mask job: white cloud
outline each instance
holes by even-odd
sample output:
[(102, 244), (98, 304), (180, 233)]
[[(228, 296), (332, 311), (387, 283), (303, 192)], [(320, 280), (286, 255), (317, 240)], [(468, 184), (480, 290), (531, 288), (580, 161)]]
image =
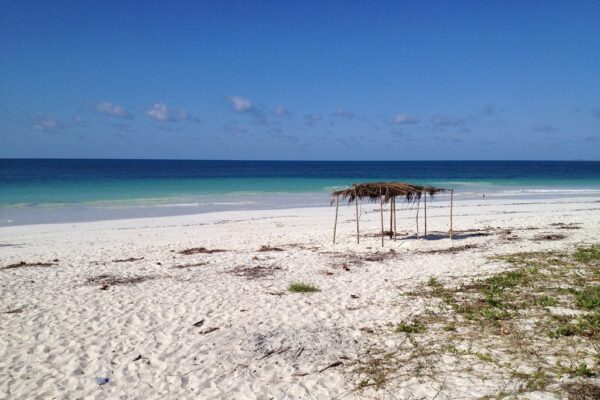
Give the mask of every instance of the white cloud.
[(419, 122), (419, 119), (415, 117), (405, 113), (399, 113), (395, 115), (394, 115), (392, 119), (393, 123), (398, 125), (415, 124)]
[(273, 111), (273, 114), (278, 117), (284, 117), (289, 116), (289, 110), (288, 110), (282, 105), (277, 105)]
[(108, 115), (113, 117), (124, 118), (131, 118), (131, 114), (125, 110), (122, 106), (106, 101), (102, 101), (104, 102), (99, 102), (94, 104), (95, 109), (103, 114)]
[(245, 112), (252, 111), (254, 107), (251, 101), (245, 98), (238, 96), (231, 96), (230, 95), (229, 100), (234, 111), (239, 112)]
[(160, 122), (183, 121), (190, 119), (190, 115), (186, 110), (182, 109), (172, 110), (167, 107), (165, 103), (159, 102), (160, 103), (155, 103), (149, 108), (145, 110), (145, 114), (149, 117), (155, 120)]
[(32, 124), (33, 129), (37, 130), (42, 131), (54, 130), (63, 128), (64, 126), (61, 121), (55, 118), (51, 117), (38, 117), (33, 119)]

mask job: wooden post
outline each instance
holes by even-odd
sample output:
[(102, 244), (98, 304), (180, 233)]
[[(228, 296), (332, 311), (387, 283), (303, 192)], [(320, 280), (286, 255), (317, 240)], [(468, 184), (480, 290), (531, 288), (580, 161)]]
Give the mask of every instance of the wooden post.
[(417, 204), (416, 221), (416, 236), (418, 239), (419, 235), (419, 214), (420, 202), (420, 198), (419, 196)]
[(426, 239), (427, 233), (427, 197), (427, 193), (425, 193), (424, 202), (424, 236)]
[(394, 209), (394, 200), (392, 197), (390, 200), (390, 231), (389, 236), (391, 240), (393, 236), (393, 227)]
[(450, 225), (449, 236), (452, 241), (453, 235), (453, 189), (451, 190), (450, 207)]
[(333, 244), (335, 244), (336, 235), (336, 231), (338, 216), (339, 200), (339, 196), (336, 196), (336, 205), (335, 218), (333, 234)]
[(355, 191), (355, 198), (356, 216), (356, 220), (357, 238), (357, 243), (358, 245), (360, 241), (359, 224), (359, 213), (358, 202), (358, 198), (356, 195), (356, 189)]
[(381, 226), (381, 238), (382, 248), (384, 245), (384, 231), (383, 212), (383, 197), (380, 193), (380, 208)]
[(396, 205), (396, 198), (394, 197), (393, 201), (394, 206), (394, 210), (393, 225), (394, 225), (393, 230), (394, 242), (396, 239), (397, 234), (396, 223), (396, 212), (397, 214)]

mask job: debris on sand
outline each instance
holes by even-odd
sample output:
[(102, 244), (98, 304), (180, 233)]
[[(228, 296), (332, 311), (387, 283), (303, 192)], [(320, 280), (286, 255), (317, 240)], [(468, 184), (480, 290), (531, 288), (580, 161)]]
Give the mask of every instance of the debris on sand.
[(367, 262), (381, 262), (385, 261), (389, 259), (394, 259), (400, 257), (401, 255), (393, 249), (388, 250), (390, 251), (384, 252), (380, 252), (368, 253), (362, 254), (354, 252), (344, 253), (332, 253), (333, 257), (340, 259), (340, 262), (332, 264), (335, 267), (341, 268), (346, 271), (350, 271), (349, 266), (360, 266)]
[(211, 327), (199, 332), (200, 334), (205, 335), (213, 332), (221, 328), (217, 327)]
[(580, 223), (551, 223), (550, 226), (556, 229), (565, 230), (576, 230), (581, 229)]
[(264, 267), (259, 265), (257, 266), (249, 267), (242, 265), (243, 266), (238, 266), (230, 270), (229, 273), (240, 277), (244, 277), (249, 280), (252, 279), (257, 279), (272, 275), (277, 271), (283, 269), (278, 266), (272, 266)]
[(284, 251), (284, 249), (267, 245), (262, 245), (258, 252), (267, 252), (278, 251), (276, 252)]
[(15, 308), (13, 309), (9, 309), (9, 310), (2, 313), (3, 314), (15, 314), (23, 312), (26, 308), (26, 306), (22, 306), (22, 307)]
[(200, 263), (195, 263), (176, 265), (175, 265), (170, 268), (179, 269), (183, 269), (197, 267), (204, 266), (208, 264), (208, 262), (198, 262)]
[(222, 252), (225, 252), (225, 250), (219, 249), (208, 249), (204, 247), (199, 247), (195, 248), (192, 248), (183, 250), (178, 253), (185, 255), (202, 254), (210, 254)]
[(114, 275), (106, 274), (102, 274), (87, 279), (87, 283), (91, 285), (100, 284), (102, 290), (107, 290), (109, 286), (126, 285), (133, 285), (141, 283), (145, 281), (151, 280), (157, 278), (154, 276), (141, 276), (119, 277)]
[(2, 270), (14, 269), (28, 267), (48, 267), (57, 265), (58, 260), (54, 260), (51, 262), (28, 262), (22, 261), (17, 263), (11, 264), (2, 268)]
[(268, 351), (265, 355), (260, 358), (259, 360), (262, 360), (271, 357), (272, 355), (281, 354), (286, 352), (292, 348), (289, 347), (281, 347), (280, 349), (276, 350), (272, 350)]
[(561, 240), (566, 238), (566, 235), (562, 234), (548, 233), (549, 234), (544, 234), (538, 235), (533, 238), (533, 240), (538, 241), (550, 241)]
[(132, 262), (142, 260), (145, 258), (143, 257), (136, 258), (132, 257), (129, 257), (131, 258), (123, 259), (118, 259), (112, 260), (112, 262), (119, 263), (128, 262)]
[(468, 245), (450, 247), (450, 248), (421, 251), (420, 253), (423, 254), (455, 254), (459, 252), (471, 249), (477, 248), (479, 246), (471, 244), (466, 244)]
[(318, 371), (319, 373), (323, 372), (328, 369), (343, 365), (342, 361), (337, 361), (335, 362), (334, 362), (321, 369)]
[(513, 233), (511, 229), (503, 229), (499, 234), (500, 238), (506, 241), (514, 241), (519, 239), (519, 237)]

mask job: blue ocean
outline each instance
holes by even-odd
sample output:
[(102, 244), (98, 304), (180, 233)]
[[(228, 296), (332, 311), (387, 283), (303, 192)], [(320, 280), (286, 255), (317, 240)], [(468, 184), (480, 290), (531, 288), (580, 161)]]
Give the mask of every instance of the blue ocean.
[(392, 180), (452, 188), (458, 200), (485, 196), (533, 197), (538, 196), (600, 196), (600, 162), (592, 161), (350, 161), (210, 161), (188, 160), (94, 160), (64, 159), (0, 159), (0, 226), (34, 223), (44, 223), (186, 214), (227, 210), (325, 206), (329, 204), (329, 192), (356, 182)]

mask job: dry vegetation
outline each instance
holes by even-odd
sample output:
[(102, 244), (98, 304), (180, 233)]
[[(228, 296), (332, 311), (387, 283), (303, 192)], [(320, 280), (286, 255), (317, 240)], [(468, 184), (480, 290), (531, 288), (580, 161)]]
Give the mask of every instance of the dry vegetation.
[(422, 254), (456, 254), (456, 253), (477, 248), (479, 246), (472, 244), (468, 244), (466, 245), (458, 246), (454, 246), (449, 248), (443, 249), (437, 249), (431, 250), (421, 251)]
[(370, 253), (344, 252), (334, 252), (332, 253), (322, 252), (322, 254), (331, 254), (331, 257), (335, 260), (332, 265), (335, 268), (341, 268), (346, 269), (350, 266), (360, 266), (367, 262), (382, 262), (391, 259), (401, 258), (401, 254), (392, 249), (388, 251), (378, 251)]
[(133, 285), (141, 283), (150, 280), (157, 278), (154, 276), (138, 276), (120, 277), (115, 275), (107, 274), (101, 274), (96, 276), (88, 278), (87, 283), (91, 285), (95, 285), (97, 284), (101, 285), (101, 288), (106, 289), (110, 286), (125, 285)]
[[(476, 279), (458, 286), (448, 287), (434, 278), (413, 292), (405, 293), (407, 302), (427, 302), (426, 312), (408, 321), (397, 321), (384, 334), (385, 338), (394, 337), (396, 345), (374, 345), (351, 366), (351, 374), (357, 390), (381, 394), (398, 388), (407, 380), (415, 377), (447, 397), (512, 398), (533, 392), (543, 392), (570, 399), (585, 399), (600, 398), (600, 356), (598, 352), (600, 344), (600, 245), (576, 248), (573, 252), (529, 252), (494, 257), (493, 261), (508, 262), (514, 269), (485, 278)], [(472, 393), (459, 392), (450, 382), (464, 379), (471, 381)]]
[(178, 253), (185, 255), (202, 254), (210, 254), (222, 252), (225, 252), (225, 250), (219, 249), (208, 249), (204, 247), (199, 247), (195, 248), (192, 248), (183, 250)]
[(228, 272), (236, 276), (243, 277), (249, 280), (262, 278), (273, 275), (277, 271), (283, 269), (280, 267), (275, 265), (263, 267), (259, 265), (251, 267), (245, 266), (237, 266)]
[(185, 269), (199, 267), (208, 265), (208, 262), (200, 262), (196, 263), (192, 263), (175, 265), (170, 268), (177, 269)]
[(273, 251), (279, 252), (284, 251), (284, 249), (279, 247), (275, 247), (267, 245), (262, 245), (258, 252), (275, 252)]

